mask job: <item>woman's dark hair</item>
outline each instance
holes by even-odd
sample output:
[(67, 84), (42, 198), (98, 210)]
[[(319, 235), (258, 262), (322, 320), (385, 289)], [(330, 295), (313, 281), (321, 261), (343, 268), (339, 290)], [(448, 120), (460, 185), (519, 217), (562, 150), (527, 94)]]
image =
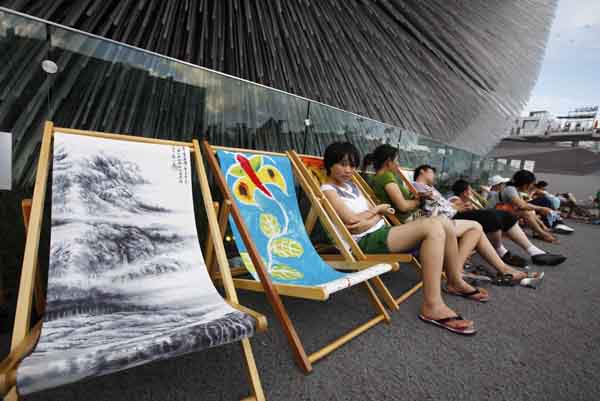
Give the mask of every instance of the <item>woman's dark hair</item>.
[(452, 191), (457, 197), (468, 189), (470, 185), (467, 181), (463, 179), (459, 179), (454, 183), (452, 187)]
[(388, 144), (382, 144), (376, 148), (373, 152), (366, 155), (363, 162), (363, 171), (366, 171), (369, 165), (373, 164), (376, 171), (382, 168), (383, 165), (389, 160), (395, 160), (398, 154), (398, 149)]
[(357, 148), (353, 144), (349, 142), (336, 142), (329, 145), (326, 149), (324, 153), (324, 165), (328, 176), (330, 173), (333, 165), (340, 162), (346, 158), (353, 167), (358, 167), (360, 163), (360, 155)]
[(511, 184), (516, 187), (520, 187), (531, 184), (535, 182), (536, 182), (536, 178), (534, 174), (531, 172), (527, 170), (521, 170), (516, 172), (513, 176), (512, 181), (508, 184)]
[(548, 185), (549, 184), (545, 181), (538, 181), (535, 185), (537, 188), (542, 189), (547, 187)]

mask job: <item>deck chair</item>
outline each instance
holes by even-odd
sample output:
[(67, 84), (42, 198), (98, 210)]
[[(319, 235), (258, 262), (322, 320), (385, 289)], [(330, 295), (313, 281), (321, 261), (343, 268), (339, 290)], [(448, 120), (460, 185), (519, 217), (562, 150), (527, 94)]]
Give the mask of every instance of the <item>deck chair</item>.
[[(25, 395), (92, 377), (108, 374), (151, 362), (234, 342), (241, 342), (252, 392), (251, 400), (265, 400), (249, 340), (255, 333), (267, 329), (265, 317), (238, 304), (222, 242), (213, 241), (227, 300), (217, 292), (207, 273), (197, 237), (192, 195), (192, 165), (196, 169), (207, 213), (208, 233), (215, 238), (221, 237), (212, 205), (212, 199), (197, 141), (188, 143), (57, 128), (47, 121), (44, 130), (31, 209), (23, 208), (28, 229), (10, 354), (0, 365), (0, 394), (13, 401)], [(49, 268), (44, 317), (30, 329), (34, 290), (40, 298), (36, 283), (41, 226), (51, 161), (52, 165), (52, 205)]]
[(473, 190), (473, 196), (470, 197), (470, 200), (473, 205), (475, 209), (485, 209), (487, 206), (487, 200), (475, 190)]
[[(251, 279), (235, 278), (234, 283), (239, 288), (254, 291), (265, 292), (284, 330), (299, 366), (306, 373), (310, 373), (313, 364), (363, 332), (381, 322), (390, 320), (389, 315), (368, 281), (391, 270), (391, 266), (383, 263), (355, 264), (351, 273), (340, 272), (322, 260), (312, 245), (304, 227), (297, 200), (291, 164), (285, 154), (212, 146), (204, 142), (204, 153), (214, 173), (217, 185), (225, 198), (220, 211), (221, 233), (225, 232), (228, 220), (244, 266), (250, 274)], [(282, 295), (318, 301), (326, 301), (332, 294), (358, 284), (364, 284), (377, 312), (376, 316), (312, 354), (307, 354), (286, 311), (278, 296)]]
[[(300, 155), (290, 150), (289, 155), (299, 175), (309, 188), (308, 192), (311, 208), (307, 217), (305, 224), (309, 233), (314, 229), (316, 223), (323, 211), (327, 218), (333, 221), (333, 227), (328, 227), (324, 224), (326, 230), (333, 239), (340, 253), (339, 258), (348, 261), (357, 261), (365, 263), (376, 261), (386, 261), (399, 267), (399, 263), (411, 263), (419, 273), (422, 265), (414, 255), (409, 253), (365, 254), (340, 218), (331, 204), (321, 191), (320, 186), (325, 180), (326, 175), (322, 158), (316, 156)], [(397, 297), (392, 296), (382, 282), (377, 287), (390, 308), (398, 309), (400, 304), (405, 301), (422, 287), (422, 281)], [(353, 181), (372, 206), (377, 204), (371, 188), (358, 173), (354, 174)], [(391, 222), (385, 219), (387, 225), (394, 224), (403, 224), (394, 216), (390, 216)]]

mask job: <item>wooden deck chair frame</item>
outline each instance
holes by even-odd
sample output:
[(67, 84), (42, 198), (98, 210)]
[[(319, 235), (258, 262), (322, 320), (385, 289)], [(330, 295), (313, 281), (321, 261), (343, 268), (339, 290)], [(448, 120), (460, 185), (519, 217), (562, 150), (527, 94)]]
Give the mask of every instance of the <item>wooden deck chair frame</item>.
[[(313, 230), (318, 218), (328, 233), (333, 239), (341, 254), (340, 256), (328, 256), (351, 262), (371, 263), (377, 261), (381, 262), (394, 263), (397, 271), (400, 263), (409, 263), (415, 266), (417, 271), (421, 272), (421, 264), (413, 255), (406, 253), (372, 254), (365, 254), (353, 237), (329, 201), (320, 190), (320, 184), (302, 161), (302, 157), (316, 158), (314, 156), (297, 154), (294, 150), (288, 153), (293, 163), (294, 169), (298, 170), (298, 174), (301, 178), (301, 184), (309, 189), (305, 190), (309, 197), (311, 208), (307, 216), (305, 224), (308, 232)], [(423, 286), (423, 282), (421, 281), (395, 299), (378, 277), (379, 281), (376, 286), (389, 308), (393, 310), (399, 309), (399, 305), (405, 301)], [(372, 191), (368, 185), (359, 174), (355, 173), (352, 180), (366, 197), (371, 206), (378, 204), (371, 195)], [(388, 220), (384, 219), (387, 225), (391, 224)], [(332, 227), (328, 221), (334, 222)], [(345, 245), (350, 246), (350, 251)]]
[[(312, 364), (320, 360), (370, 328), (383, 321), (390, 322), (390, 317), (369, 282), (364, 282), (369, 297), (378, 314), (374, 317), (331, 342), (322, 348), (308, 355), (281, 300), (280, 295), (296, 297), (311, 300), (323, 301), (329, 298), (322, 288), (298, 285), (273, 283), (268, 275), (263, 261), (251, 237), (240, 211), (226, 182), (225, 177), (215, 154), (216, 150), (224, 150), (278, 156), (287, 156), (282, 153), (270, 152), (209, 145), (208, 141), (203, 141), (202, 145), (208, 164), (213, 171), (217, 185), (224, 198), (219, 214), (220, 230), (222, 236), (226, 231), (229, 215), (233, 218), (260, 280), (234, 278), (233, 282), (237, 288), (258, 292), (264, 292), (276, 315), (283, 329), (294, 355), (296, 362), (303, 372), (307, 374), (312, 371)], [(351, 270), (358, 270), (369, 265), (364, 263), (356, 263)], [(210, 248), (205, 252), (210, 256)]]
[(470, 197), (470, 200), (473, 205), (475, 209), (485, 209), (487, 202), (487, 200), (482, 196), (474, 190), (473, 191), (473, 196)]
[[(52, 121), (47, 121), (44, 126), (42, 142), (38, 163), (33, 198), (31, 203), (26, 200), (21, 204), (27, 235), (19, 288), (16, 312), (10, 352), (6, 359), (0, 363), (0, 395), (5, 395), (4, 401), (17, 401), (19, 396), (16, 387), (16, 373), (19, 362), (32, 352), (41, 332), (42, 318), (34, 327), (30, 328), (31, 313), (34, 301), (37, 312), (43, 312), (44, 298), (38, 266), (38, 253), (47, 183), (52, 151), (51, 147), (54, 133), (58, 131), (73, 134), (135, 142), (172, 145), (188, 147), (193, 156), (204, 203), (207, 213), (209, 236), (216, 238), (221, 238), (216, 215), (212, 206), (212, 199), (205, 169), (200, 154), (200, 147), (198, 141), (182, 142), (141, 137), (54, 127)], [(224, 247), (221, 241), (213, 241), (213, 247), (220, 270), (221, 279), (225, 292), (225, 300), (232, 307), (255, 318), (257, 322), (256, 332), (266, 331), (267, 321), (265, 316), (239, 304), (235, 288), (233, 284)], [(242, 350), (246, 363), (246, 371), (253, 394), (242, 401), (264, 401), (265, 397), (249, 339), (240, 340)]]

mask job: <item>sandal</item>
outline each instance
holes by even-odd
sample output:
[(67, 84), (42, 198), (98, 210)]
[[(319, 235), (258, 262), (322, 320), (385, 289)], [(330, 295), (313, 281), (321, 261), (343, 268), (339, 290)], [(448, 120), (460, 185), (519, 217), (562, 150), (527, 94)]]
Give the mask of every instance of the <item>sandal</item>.
[(509, 273), (498, 273), (491, 281), (492, 284), (499, 286), (514, 286), (521, 280), (515, 281), (515, 280), (513, 275)]
[(468, 299), (479, 302), (484, 303), (489, 301), (489, 296), (485, 298), (477, 298), (476, 296), (479, 294), (483, 294), (480, 288), (476, 288), (472, 291), (467, 292), (465, 293), (461, 292), (457, 292), (451, 291), (446, 288), (445, 287), (445, 292), (451, 295), (462, 297)]
[(535, 272), (528, 272), (526, 277), (520, 280), (519, 284), (522, 286), (532, 288), (536, 288), (540, 286), (543, 280), (544, 276), (544, 272), (539, 273)]
[(453, 321), (457, 321), (464, 320), (462, 316), (458, 315), (451, 317), (439, 319), (434, 319), (428, 318), (420, 314), (419, 315), (419, 319), (425, 322), (447, 330), (454, 333), (462, 335), (474, 335), (477, 331), (473, 327), (461, 329), (450, 326), (448, 323)]

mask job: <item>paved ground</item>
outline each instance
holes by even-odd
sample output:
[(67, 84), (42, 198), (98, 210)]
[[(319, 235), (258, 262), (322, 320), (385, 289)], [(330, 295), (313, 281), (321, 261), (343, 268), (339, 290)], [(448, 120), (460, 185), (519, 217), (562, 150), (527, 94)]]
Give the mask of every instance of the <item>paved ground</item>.
[[(404, 304), (389, 325), (378, 325), (316, 365), (312, 374), (306, 377), (295, 367), (281, 331), (264, 298), (257, 294), (241, 293), (243, 303), (267, 314), (271, 329), (253, 340), (254, 350), (268, 400), (591, 400), (600, 399), (600, 268), (600, 226), (572, 224), (578, 229), (575, 235), (562, 238), (562, 245), (547, 248), (565, 253), (570, 259), (560, 267), (546, 269), (547, 279), (541, 289), (491, 287), (492, 302), (480, 304), (447, 296), (448, 303), (466, 316), (476, 320), (479, 332), (475, 337), (464, 338), (422, 323), (415, 318), (422, 295), (418, 294)], [(242, 368), (242, 359), (237, 344), (165, 362), (161, 362), (37, 394), (25, 400), (128, 400), (237, 400), (247, 395), (247, 386)], [(287, 299), (286, 304), (301, 336), (310, 351), (369, 316), (371, 309), (364, 293), (358, 289), (337, 295), (325, 304)], [(393, 292), (417, 281), (415, 274), (389, 276), (386, 281)]]

